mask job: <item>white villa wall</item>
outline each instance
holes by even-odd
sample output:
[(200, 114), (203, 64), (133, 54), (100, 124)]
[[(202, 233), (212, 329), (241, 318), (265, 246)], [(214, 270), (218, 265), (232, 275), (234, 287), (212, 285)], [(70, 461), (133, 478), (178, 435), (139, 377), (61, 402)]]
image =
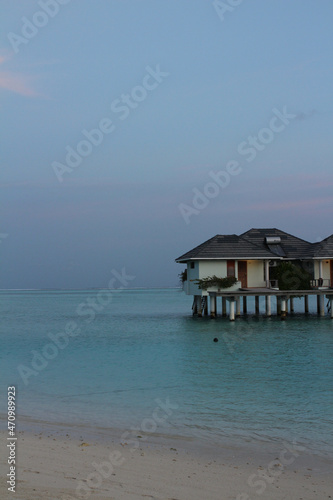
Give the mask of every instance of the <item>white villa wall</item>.
[(199, 277), (200, 279), (215, 275), (219, 277), (223, 278), (227, 276), (227, 261), (225, 260), (221, 260), (219, 261), (200, 261), (199, 273)]
[[(215, 275), (219, 277), (223, 278), (227, 276), (227, 260), (221, 260), (219, 261), (200, 261), (199, 271), (199, 275), (200, 279)], [(208, 292), (206, 290), (202, 290), (202, 295), (208, 295)]]
[(189, 262), (187, 266), (187, 275), (188, 279), (187, 284), (184, 288), (184, 291), (189, 295), (208, 295), (207, 291), (199, 289), (197, 284), (194, 283), (195, 280), (204, 278), (215, 275), (222, 278), (227, 276), (227, 260), (222, 260), (220, 261), (194, 261), (194, 269), (191, 268), (191, 263)]
[[(323, 260), (322, 263), (322, 269), (323, 273), (322, 278), (325, 279), (330, 279), (330, 260)], [(319, 279), (319, 262), (320, 261), (316, 260), (314, 262), (314, 279)]]
[(193, 261), (195, 266), (193, 270), (191, 267), (191, 262), (188, 262), (187, 267), (187, 288), (186, 293), (189, 295), (201, 295), (201, 291), (198, 287), (193, 281), (199, 279), (199, 262), (197, 261)]
[(319, 263), (318, 261), (314, 261), (314, 279), (318, 279), (319, 277)]
[[(215, 275), (222, 278), (227, 277), (227, 260), (214, 261), (214, 260), (203, 260), (199, 261), (194, 261), (194, 269), (191, 268), (191, 263), (189, 262), (187, 266), (187, 272), (188, 280), (183, 290), (189, 295), (208, 295), (207, 291), (199, 289), (197, 284), (194, 283), (195, 280), (204, 278)], [(265, 287), (266, 285), (264, 278), (264, 261), (249, 260), (247, 267), (248, 287)], [(236, 260), (235, 273), (238, 278), (238, 266)]]
[(264, 287), (266, 286), (266, 282), (264, 280), (264, 261), (260, 260), (248, 260), (247, 263), (247, 275), (248, 287)]

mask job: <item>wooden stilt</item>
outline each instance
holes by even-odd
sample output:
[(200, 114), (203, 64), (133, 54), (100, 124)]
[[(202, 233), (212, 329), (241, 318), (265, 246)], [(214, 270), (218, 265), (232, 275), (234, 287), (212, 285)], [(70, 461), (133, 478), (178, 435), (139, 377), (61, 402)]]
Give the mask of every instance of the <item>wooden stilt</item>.
[(330, 316), (332, 320), (333, 318), (333, 297), (330, 297)]
[(245, 296), (243, 296), (243, 314), (246, 314), (247, 312), (247, 297)]
[(307, 313), (309, 312), (309, 302), (308, 298), (309, 299), (308, 295), (305, 295), (304, 298), (304, 312)]
[(266, 315), (270, 317), (271, 315), (271, 296), (267, 295), (268, 296), (265, 296)]
[(227, 311), (226, 302), (227, 302), (225, 297), (222, 297), (222, 316), (225, 317), (227, 316)]
[(281, 315), (281, 297), (279, 296), (276, 297), (277, 303), (277, 315)]
[(201, 296), (197, 296), (197, 313), (198, 317), (202, 317), (202, 298)]
[(283, 297), (281, 299), (281, 320), (285, 320), (286, 318), (286, 299), (287, 298)]
[(229, 304), (230, 306), (230, 312), (229, 317), (230, 321), (234, 321), (235, 319), (235, 301), (236, 300), (232, 299)]
[(259, 315), (260, 312), (259, 307), (259, 296), (255, 296), (255, 311), (256, 315)]
[(294, 312), (294, 298), (292, 297), (290, 297), (290, 312)]
[(239, 317), (241, 314), (240, 299), (240, 297), (237, 297), (236, 300), (236, 317)]
[(320, 295), (317, 295), (317, 313), (319, 316), (320, 312)]
[(207, 316), (208, 314), (208, 296), (205, 297), (204, 310), (204, 315)]
[(196, 315), (197, 313), (197, 296), (194, 296), (193, 304), (192, 307), (192, 311), (193, 315)]
[(210, 314), (211, 318), (215, 318), (216, 316), (216, 297), (215, 295), (211, 295), (210, 298)]
[(318, 296), (320, 297), (320, 316), (325, 316), (325, 296), (323, 295)]

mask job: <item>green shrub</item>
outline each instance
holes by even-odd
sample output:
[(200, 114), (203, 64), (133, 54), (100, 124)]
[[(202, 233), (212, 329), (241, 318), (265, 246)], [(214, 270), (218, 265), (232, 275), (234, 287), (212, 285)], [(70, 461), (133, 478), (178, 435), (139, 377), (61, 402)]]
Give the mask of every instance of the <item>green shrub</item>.
[(179, 278), (181, 283), (183, 284), (186, 280), (187, 282), (187, 268), (180, 273), (178, 275)]
[(281, 262), (275, 267), (271, 268), (270, 273), (270, 279), (278, 279), (278, 286), (280, 290), (310, 290), (311, 286), (310, 285), (311, 276), (306, 270), (302, 268), (300, 264), (296, 264), (289, 262)]
[(232, 286), (238, 281), (235, 277), (230, 277), (220, 278), (215, 275), (213, 276), (209, 276), (206, 278), (196, 280), (195, 282), (198, 286), (199, 290), (200, 289), (206, 290), (211, 287), (216, 287), (222, 289), (230, 288)]

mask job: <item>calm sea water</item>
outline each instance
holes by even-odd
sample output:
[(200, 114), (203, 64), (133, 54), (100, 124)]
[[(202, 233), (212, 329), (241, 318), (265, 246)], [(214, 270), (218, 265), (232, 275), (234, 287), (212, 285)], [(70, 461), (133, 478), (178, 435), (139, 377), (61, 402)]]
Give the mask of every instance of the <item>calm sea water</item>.
[[(302, 302), (296, 300), (295, 314), (284, 322), (276, 318), (256, 318), (251, 314), (232, 323), (225, 319), (191, 318), (191, 299), (177, 289), (155, 289), (151, 290), (124, 290), (97, 296), (98, 291), (0, 291), (1, 329), (1, 414), (6, 412), (5, 398), (7, 385), (16, 385), (18, 392), (18, 414), (46, 421), (88, 425), (126, 430), (134, 427), (159, 433), (190, 436), (209, 442), (221, 441), (270, 443), (295, 439), (313, 453), (333, 455), (333, 320), (310, 314), (307, 318), (296, 312), (302, 309)], [(155, 423), (154, 411), (160, 402), (171, 404), (166, 420)], [(64, 338), (63, 333), (73, 320), (77, 326), (76, 336)], [(59, 334), (57, 348), (50, 336)], [(315, 305), (313, 300), (310, 304), (314, 313)], [(251, 300), (249, 310), (254, 309)]]

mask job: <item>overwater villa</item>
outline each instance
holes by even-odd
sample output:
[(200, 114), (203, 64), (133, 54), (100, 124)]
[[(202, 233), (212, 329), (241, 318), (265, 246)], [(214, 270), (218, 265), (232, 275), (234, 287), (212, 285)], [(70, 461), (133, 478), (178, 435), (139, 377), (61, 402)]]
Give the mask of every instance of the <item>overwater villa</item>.
[(328, 301), (328, 309), (333, 320), (333, 235), (318, 243), (311, 243), (275, 228), (273, 229), (252, 229), (240, 235), (217, 235), (201, 244), (177, 258), (176, 262), (188, 265), (182, 275), (183, 289), (189, 295), (193, 295), (193, 313), (198, 315), (207, 314), (209, 304), (211, 317), (215, 317), (217, 309), (217, 297), (222, 297), (222, 317), (227, 315), (226, 305), (229, 301), (229, 316), (232, 321), (241, 313), (240, 299), (243, 298), (243, 313), (247, 313), (247, 296), (256, 296), (256, 312), (259, 313), (259, 296), (265, 296), (266, 315), (271, 316), (271, 297), (275, 295), (277, 303), (277, 313), (284, 319), (289, 307), (293, 311), (293, 297), (304, 297), (304, 310), (308, 313), (308, 295), (317, 295), (317, 313), (325, 316), (325, 294)]

